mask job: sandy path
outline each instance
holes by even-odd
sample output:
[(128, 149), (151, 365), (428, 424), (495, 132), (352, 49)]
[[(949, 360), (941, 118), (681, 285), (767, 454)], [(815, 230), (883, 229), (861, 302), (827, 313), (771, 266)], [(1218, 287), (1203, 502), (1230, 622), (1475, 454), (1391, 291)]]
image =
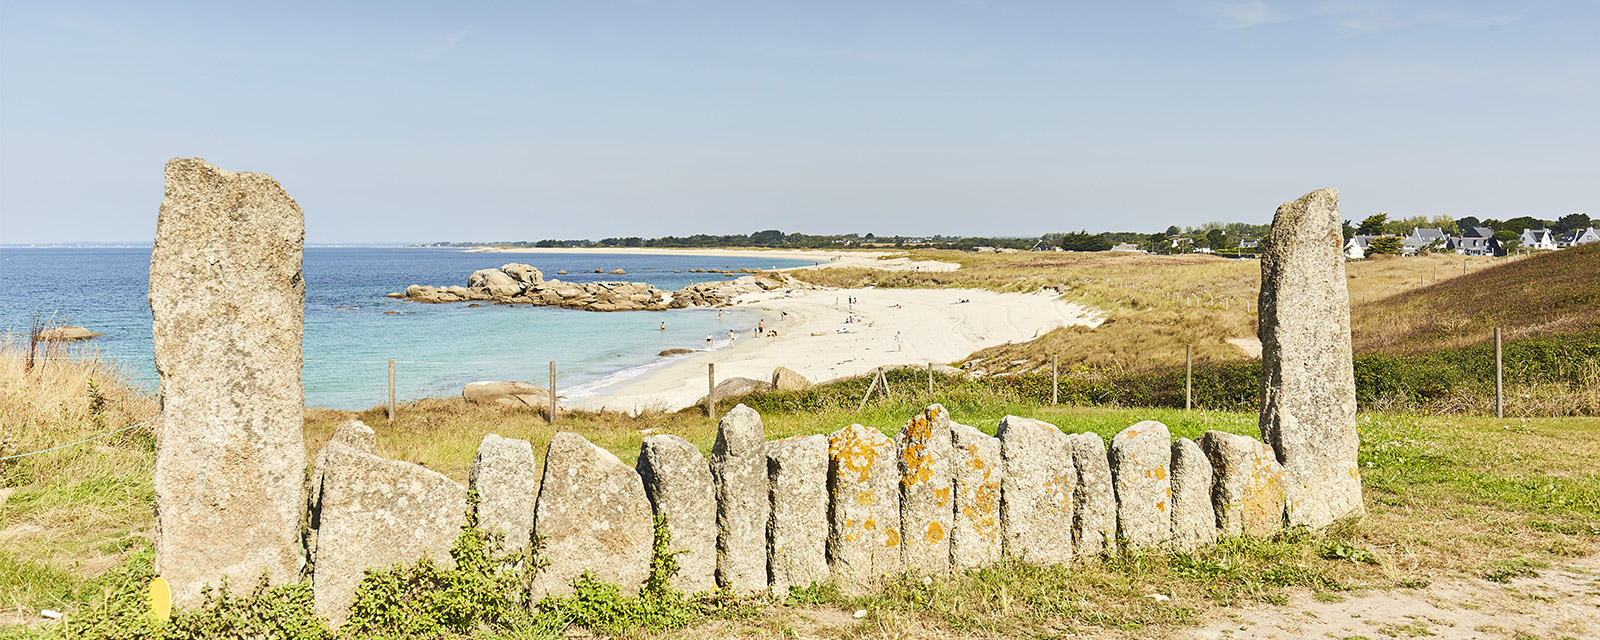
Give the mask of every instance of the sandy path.
[[(676, 410), (693, 404), (707, 393), (706, 364), (715, 362), (718, 380), (739, 376), (769, 381), (775, 367), (786, 366), (814, 382), (864, 374), (879, 366), (955, 362), (977, 350), (1005, 343), (1030, 340), (1057, 327), (1075, 324), (1097, 326), (1101, 318), (1092, 310), (1047, 294), (1026, 294), (957, 289), (841, 289), (749, 294), (738, 299), (737, 307), (760, 312), (768, 329), (778, 331), (777, 338), (754, 338), (750, 326), (731, 327), (740, 331), (733, 347), (728, 349), (726, 334), (716, 335), (717, 349), (685, 356), (648, 375), (596, 390), (594, 396), (573, 399), (575, 408), (623, 411)], [(903, 336), (903, 345), (897, 350), (896, 332)], [(852, 307), (847, 302), (852, 296), (859, 301)]]

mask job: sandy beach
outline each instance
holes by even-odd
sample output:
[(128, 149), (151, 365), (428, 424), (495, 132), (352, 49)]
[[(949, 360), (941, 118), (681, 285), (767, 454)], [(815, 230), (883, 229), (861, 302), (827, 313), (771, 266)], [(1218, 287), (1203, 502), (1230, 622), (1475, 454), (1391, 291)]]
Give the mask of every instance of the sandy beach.
[(914, 261), (906, 257), (884, 258), (905, 252), (864, 250), (844, 251), (773, 249), (685, 249), (663, 248), (584, 248), (556, 247), (546, 248), (512, 247), (508, 248), (474, 248), (466, 251), (478, 253), (527, 253), (668, 255), (756, 258), (763, 257), (812, 261), (813, 265), (797, 266), (789, 269), (856, 267), (896, 271), (950, 271), (960, 268), (956, 263), (924, 260)]
[(594, 390), (593, 395), (568, 401), (575, 408), (633, 413), (655, 410), (671, 411), (690, 406), (707, 394), (706, 364), (715, 362), (718, 381), (737, 376), (769, 381), (776, 366), (792, 368), (814, 382), (864, 374), (879, 366), (941, 364), (961, 359), (975, 351), (995, 345), (1030, 340), (1057, 327), (1072, 325), (1098, 326), (1101, 318), (1091, 309), (1044, 294), (1003, 293), (963, 289), (864, 289), (774, 291), (741, 296), (735, 307), (759, 313), (769, 331), (777, 331), (777, 337), (754, 337), (753, 326), (728, 325), (738, 336), (731, 346), (726, 333), (714, 336), (715, 347), (679, 357), (642, 376)]

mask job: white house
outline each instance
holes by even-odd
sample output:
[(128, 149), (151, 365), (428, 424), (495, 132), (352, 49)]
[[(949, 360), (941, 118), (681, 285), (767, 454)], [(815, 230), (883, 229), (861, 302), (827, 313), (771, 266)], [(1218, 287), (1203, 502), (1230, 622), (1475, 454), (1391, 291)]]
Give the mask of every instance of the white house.
[(1113, 251), (1140, 252), (1144, 252), (1138, 245), (1131, 243), (1124, 242), (1113, 246), (1110, 250)]
[(1415, 228), (1412, 233), (1402, 239), (1402, 252), (1408, 255), (1413, 254), (1435, 243), (1442, 247), (1448, 242), (1448, 236), (1439, 228)]
[(1349, 259), (1363, 259), (1369, 247), (1371, 240), (1378, 236), (1355, 235), (1344, 244), (1344, 252)]
[(1521, 246), (1530, 249), (1553, 250), (1559, 248), (1554, 234), (1547, 229), (1528, 229), (1523, 231), (1520, 237), (1521, 241)]
[(1600, 228), (1590, 227), (1589, 228), (1574, 230), (1562, 235), (1560, 242), (1560, 246), (1565, 247), (1569, 247), (1596, 242), (1600, 242)]

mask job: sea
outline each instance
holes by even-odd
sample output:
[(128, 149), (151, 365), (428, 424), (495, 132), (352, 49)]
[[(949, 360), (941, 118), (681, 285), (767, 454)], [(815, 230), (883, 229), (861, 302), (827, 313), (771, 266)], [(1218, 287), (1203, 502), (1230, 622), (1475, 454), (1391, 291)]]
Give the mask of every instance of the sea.
[[(359, 410), (387, 403), (388, 360), (396, 361), (396, 393), (400, 400), (459, 395), (466, 383), (487, 380), (518, 380), (547, 385), (550, 361), (556, 363), (558, 392), (571, 400), (590, 396), (671, 362), (659, 352), (673, 348), (705, 350), (707, 335), (715, 336), (714, 349), (727, 348), (727, 330), (748, 331), (761, 319), (752, 311), (695, 309), (603, 313), (521, 305), (468, 307), (466, 303), (422, 304), (384, 297), (414, 284), (464, 286), (471, 271), (516, 262), (534, 265), (549, 278), (572, 282), (627, 280), (673, 291), (695, 282), (726, 279), (722, 274), (689, 273), (690, 269), (786, 268), (810, 263), (791, 259), (674, 255), (467, 252), (457, 248), (383, 247), (307, 247), (302, 268), (306, 283), (303, 383), (307, 407)], [(0, 331), (24, 342), (34, 317), (85, 327), (103, 336), (70, 345), (70, 357), (96, 356), (116, 363), (127, 383), (153, 391), (156, 387), (148, 290), (150, 247), (70, 248), (0, 247)], [(621, 268), (627, 275), (595, 274)]]

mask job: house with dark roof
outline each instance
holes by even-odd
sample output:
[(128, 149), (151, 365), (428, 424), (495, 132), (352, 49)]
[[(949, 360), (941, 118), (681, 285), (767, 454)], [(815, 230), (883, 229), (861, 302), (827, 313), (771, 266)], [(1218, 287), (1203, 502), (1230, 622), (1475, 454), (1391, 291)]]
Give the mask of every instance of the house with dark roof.
[(1445, 245), (1445, 249), (1459, 254), (1472, 256), (1499, 255), (1500, 247), (1498, 241), (1493, 240), (1492, 233), (1488, 236), (1473, 236), (1451, 237)]
[(1491, 238), (1493, 235), (1493, 231), (1491, 228), (1478, 226), (1480, 227), (1473, 227), (1463, 230), (1462, 237), (1471, 238)]
[(1402, 252), (1407, 255), (1414, 254), (1425, 248), (1434, 245), (1441, 247), (1447, 243), (1449, 237), (1439, 228), (1415, 228), (1412, 233), (1402, 239)]
[(1345, 242), (1344, 251), (1348, 259), (1363, 259), (1368, 251), (1371, 241), (1378, 236), (1360, 235), (1356, 235)]
[(1553, 233), (1546, 229), (1528, 229), (1523, 231), (1520, 237), (1522, 247), (1532, 249), (1553, 250), (1558, 248), (1557, 241)]
[(1596, 242), (1600, 242), (1600, 228), (1592, 227), (1570, 231), (1562, 235), (1558, 242), (1559, 246), (1564, 247), (1569, 247)]

